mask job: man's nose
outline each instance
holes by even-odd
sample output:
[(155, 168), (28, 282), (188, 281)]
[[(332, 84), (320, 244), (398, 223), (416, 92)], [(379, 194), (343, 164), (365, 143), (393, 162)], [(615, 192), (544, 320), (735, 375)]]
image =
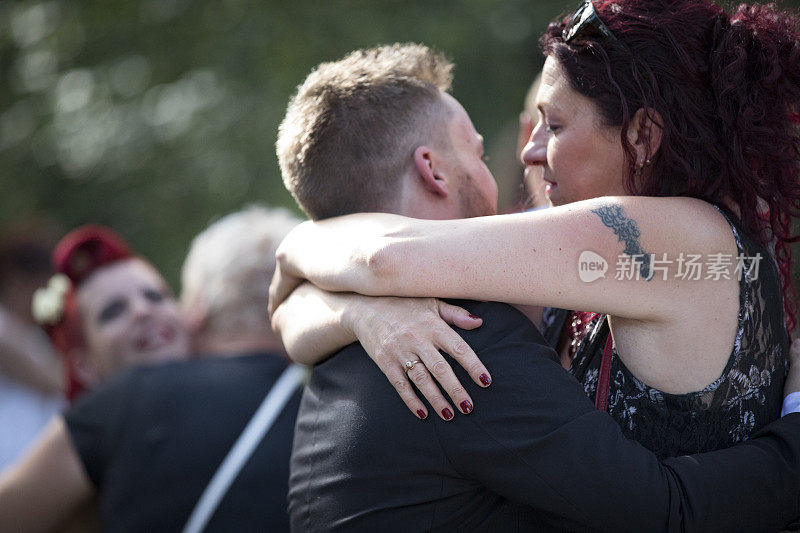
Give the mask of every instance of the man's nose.
[(546, 132), (541, 121), (540, 121), (533, 130), (527, 143), (523, 148), (521, 154), (521, 160), (524, 166), (539, 165), (544, 164), (546, 160), (546, 152), (547, 148), (546, 139)]

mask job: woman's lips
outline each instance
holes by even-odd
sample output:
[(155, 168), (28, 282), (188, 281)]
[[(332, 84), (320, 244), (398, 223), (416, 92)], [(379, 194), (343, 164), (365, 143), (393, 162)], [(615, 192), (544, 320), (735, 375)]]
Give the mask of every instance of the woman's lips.
[(155, 351), (173, 342), (176, 336), (174, 328), (167, 326), (157, 326), (145, 332), (135, 340), (135, 346), (138, 351)]

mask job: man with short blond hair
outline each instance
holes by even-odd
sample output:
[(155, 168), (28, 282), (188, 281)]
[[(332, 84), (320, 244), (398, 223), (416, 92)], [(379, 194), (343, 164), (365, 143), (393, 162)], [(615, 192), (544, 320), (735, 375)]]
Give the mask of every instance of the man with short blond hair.
[[(451, 86), (453, 65), (441, 54), (419, 44), (396, 44), (352, 52), (339, 61), (322, 63), (311, 72), (289, 103), (286, 115), (278, 130), (277, 153), (285, 185), (308, 216), (315, 220), (357, 212), (401, 212), (421, 218), (459, 218), (496, 214), (497, 188), (493, 178), (483, 162), (483, 143), (462, 107), (448, 92)], [(425, 190), (424, 205), (414, 205), (420, 188)]]

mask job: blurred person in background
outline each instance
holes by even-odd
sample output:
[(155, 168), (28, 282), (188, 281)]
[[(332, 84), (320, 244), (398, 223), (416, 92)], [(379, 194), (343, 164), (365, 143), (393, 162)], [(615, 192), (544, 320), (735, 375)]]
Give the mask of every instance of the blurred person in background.
[(8, 231), (0, 241), (0, 471), (20, 456), (53, 416), (64, 406), (60, 360), (48, 338), (36, 324), (31, 313), (31, 302), (34, 291), (46, 282), (52, 273), (49, 258), (49, 247), (43, 232), (27, 228)]
[(146, 260), (134, 254), (128, 245), (113, 231), (103, 226), (87, 225), (78, 228), (67, 234), (58, 244), (52, 254), (52, 261), (57, 273), (44, 288), (38, 290), (33, 299), (33, 313), (38, 323), (45, 329), (64, 360), (67, 397), (72, 401), (86, 390), (90, 389), (119, 371), (133, 364), (162, 362), (186, 357), (189, 350), (189, 334), (180, 315), (178, 304), (161, 274)]
[(175, 364), (142, 366), (118, 376), (78, 399), (49, 437), (20, 466), (0, 481), (0, 530), (46, 531), (58, 525), (96, 496), (100, 503), (103, 529), (133, 531), (199, 531), (208, 526), (211, 530), (288, 531), (286, 503), (291, 445), (304, 372), (290, 363), (270, 327), (267, 314), (268, 284), (273, 273), (275, 248), (286, 233), (299, 221), (286, 211), (253, 207), (222, 218), (194, 239), (182, 270), (182, 304), (193, 338), (193, 350), (199, 357)]
[[(52, 264), (57, 272), (46, 285), (35, 292), (32, 303), (32, 316), (44, 328), (63, 360), (66, 397), (71, 401), (128, 366), (143, 363), (155, 363), (185, 358), (189, 350), (189, 335), (180, 315), (178, 305), (165, 280), (149, 262), (133, 253), (128, 245), (113, 231), (103, 226), (86, 225), (69, 232), (56, 246), (52, 254)], [(48, 488), (26, 492), (24, 484), (36, 480), (29, 477), (38, 467), (47, 469), (74, 452), (68, 439), (63, 415), (57, 415), (50, 420), (33, 448), (2, 472), (2, 483), (20, 488), (32, 501), (41, 496), (46, 497)], [(66, 524), (83, 528), (91, 522), (91, 499), (64, 518)]]

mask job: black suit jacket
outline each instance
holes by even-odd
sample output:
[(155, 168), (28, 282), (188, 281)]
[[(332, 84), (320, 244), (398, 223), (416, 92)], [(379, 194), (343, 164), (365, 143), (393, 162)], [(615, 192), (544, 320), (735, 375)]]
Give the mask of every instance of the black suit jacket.
[(494, 303), (456, 302), (485, 320), (476, 331), (459, 331), (492, 373), (493, 384), (485, 390), (475, 385), (458, 363), (448, 360), (474, 400), (475, 411), (446, 422), (433, 414), (421, 422), (408, 411), (390, 384), (357, 343), (315, 367), (303, 397), (297, 423), (291, 466), (289, 506), (292, 529), (298, 532), (341, 530), (378, 532), (399, 531), (494, 531), (566, 530), (697, 531), (775, 530), (797, 515), (800, 486), (800, 415), (789, 415), (765, 428), (759, 437), (729, 450), (659, 461), (638, 443), (625, 439), (613, 418), (596, 410), (579, 383), (560, 367), (555, 355), (532, 324), (509, 305)]

